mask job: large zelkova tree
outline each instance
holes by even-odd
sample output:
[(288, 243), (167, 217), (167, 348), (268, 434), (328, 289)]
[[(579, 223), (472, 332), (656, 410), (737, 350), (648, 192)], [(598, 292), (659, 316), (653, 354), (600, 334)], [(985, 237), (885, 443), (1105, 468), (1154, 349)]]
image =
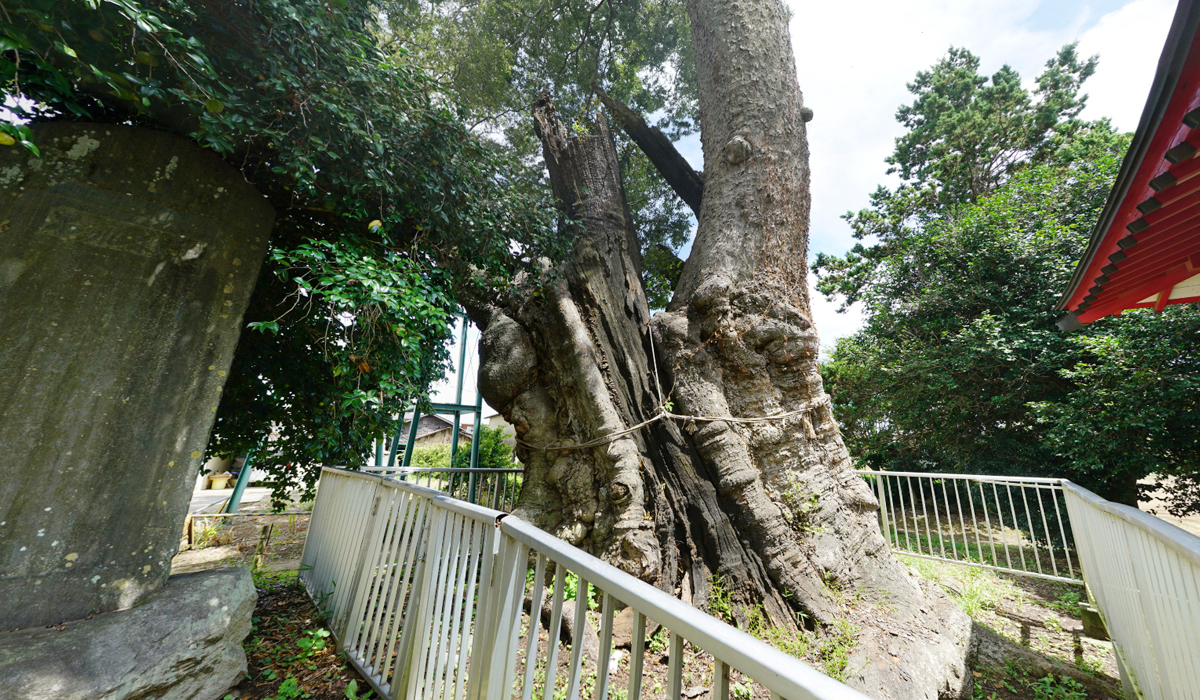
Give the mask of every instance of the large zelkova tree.
[(23, 120), (75, 120), (130, 124), (174, 131), (223, 156), (267, 197), (277, 212), (268, 259), (245, 317), (250, 327), (243, 333), (217, 417), (210, 453), (235, 454), (255, 448), (271, 431), (278, 437), (256, 462), (287, 484), (312, 484), (320, 464), (361, 464), (373, 440), (392, 427), (393, 418), (443, 374), (456, 282), (468, 275), (502, 283), (533, 259), (558, 256), (548, 200), (537, 184), (513, 175), (522, 165), (493, 142), (472, 133), (459, 108), (418, 64), (380, 47), (381, 15), (389, 5), (359, 0), (263, 0), (252, 4), (225, 0), (28, 0), (0, 3), (0, 75), (17, 119), (0, 122), (1, 142), (37, 153)]
[[(684, 170), (661, 136), (622, 109), (622, 99), (644, 112), (655, 104), (640, 87), (657, 59), (626, 61), (611, 48), (638, 35), (633, 3), (547, 3), (536, 36), (578, 37), (577, 60), (545, 87), (577, 86), (565, 99), (574, 112), (564, 125), (549, 98), (534, 105), (534, 130), (560, 210), (558, 237), (545, 225), (528, 163), (513, 163), (467, 129), (460, 117), (481, 114), (480, 131), (498, 123), (508, 145), (521, 155), (520, 129), (505, 130), (504, 112), (453, 106), (453, 71), (420, 71), (397, 25), (377, 25), (413, 6), (341, 2), (53, 2), (38, 0), (4, 16), (10, 58), (2, 65), (31, 117), (126, 121), (178, 130), (241, 164), (282, 214), (270, 277), (265, 275), (248, 317), (261, 334), (244, 336), (217, 432), (225, 446), (247, 447), (260, 433), (244, 426), (287, 426), (280, 466), (293, 457), (300, 468), (356, 456), (408, 395), (437, 373), (443, 315), (454, 291), (484, 330), (479, 384), (487, 399), (516, 425), (527, 473), (519, 510), (523, 517), (702, 608), (728, 592), (736, 622), (766, 621), (779, 631), (838, 640), (832, 669), (878, 698), (957, 696), (971, 681), (965, 667), (971, 623), (944, 595), (926, 591), (892, 556), (877, 527), (876, 501), (853, 470), (822, 386), (806, 288), (809, 198), (806, 123), (783, 6), (778, 0), (691, 0), (659, 38), (686, 27), (689, 43), (662, 50), (678, 79), (694, 75), (704, 149), (704, 178)], [(644, 250), (625, 183), (637, 155), (594, 106), (608, 94), (607, 108), (698, 216), (697, 237), (664, 312), (652, 316), (644, 286)], [(535, 77), (540, 64), (515, 62), (513, 77)], [(451, 26), (426, 13), (432, 36)], [(564, 234), (572, 245), (564, 257), (554, 245)], [(517, 40), (513, 56), (534, 56)], [(647, 176), (646, 192), (664, 191)]]
[[(839, 342), (824, 370), (847, 443), (859, 463), (881, 469), (1068, 477), (1110, 499), (1136, 505), (1139, 480), (1152, 473), (1178, 477), (1167, 497), (1176, 511), (1199, 508), (1194, 484), (1200, 471), (1200, 352), (1200, 316), (1193, 307), (1134, 312), (1096, 322), (1077, 334), (1061, 333), (1053, 310), (1105, 202), (1130, 140), (1103, 122), (1083, 122), (1074, 117), (1084, 100), (1078, 92), (1095, 59), (1079, 64), (1069, 45), (1050, 61), (1033, 99), (1022, 91), (1012, 70), (1002, 69), (988, 86), (975, 58), (957, 49), (910, 85), (916, 99), (897, 114), (908, 128), (890, 159), (905, 180), (900, 187), (875, 193), (872, 208), (849, 217), (865, 242), (842, 258), (820, 258), (821, 290), (862, 302), (866, 320), (863, 330)], [(998, 113), (1021, 128), (998, 130), (984, 116)]]
[[(813, 114), (802, 105), (784, 8), (778, 0), (739, 1), (693, 0), (686, 3), (694, 50), (704, 165), (696, 238), (666, 311), (652, 316), (642, 281), (642, 255), (632, 223), (611, 126), (603, 111), (562, 121), (549, 94), (534, 103), (534, 127), (573, 248), (566, 261), (517, 278), (501, 294), (485, 289), (466, 299), (473, 319), (483, 328), (479, 385), (484, 397), (515, 426), (526, 474), (517, 514), (700, 608), (709, 606), (718, 590), (732, 595), (731, 615), (742, 625), (764, 618), (783, 632), (847, 635), (854, 645), (838, 672), (875, 697), (956, 697), (970, 682), (965, 666), (971, 622), (940, 593), (926, 592), (892, 556), (878, 529), (875, 498), (853, 469), (822, 385), (806, 287), (809, 181), (806, 123)], [(841, 591), (856, 591), (862, 603), (847, 606)], [(661, 152), (654, 163), (669, 174), (673, 168)], [(630, 128), (617, 104), (614, 115)]]

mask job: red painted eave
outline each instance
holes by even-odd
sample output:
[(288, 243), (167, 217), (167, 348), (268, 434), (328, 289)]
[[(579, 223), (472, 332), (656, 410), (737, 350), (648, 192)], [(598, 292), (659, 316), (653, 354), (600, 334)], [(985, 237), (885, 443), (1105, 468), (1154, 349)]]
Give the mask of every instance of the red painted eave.
[(1158, 72), (1134, 140), (1087, 249), (1057, 307), (1071, 313), (1059, 322), (1065, 329), (1131, 308), (1163, 308), (1166, 304), (1196, 301), (1195, 288), (1200, 276), (1200, 0), (1181, 0), (1160, 61)]

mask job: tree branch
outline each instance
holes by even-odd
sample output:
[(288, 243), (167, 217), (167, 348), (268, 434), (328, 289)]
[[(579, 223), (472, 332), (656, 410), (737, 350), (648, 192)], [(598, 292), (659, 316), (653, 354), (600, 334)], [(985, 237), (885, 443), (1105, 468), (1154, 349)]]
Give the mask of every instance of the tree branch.
[(658, 128), (649, 126), (641, 116), (621, 102), (609, 96), (597, 85), (593, 83), (593, 89), (613, 116), (614, 120), (634, 141), (680, 198), (699, 216), (703, 189), (703, 182), (700, 176), (676, 149), (670, 140)]

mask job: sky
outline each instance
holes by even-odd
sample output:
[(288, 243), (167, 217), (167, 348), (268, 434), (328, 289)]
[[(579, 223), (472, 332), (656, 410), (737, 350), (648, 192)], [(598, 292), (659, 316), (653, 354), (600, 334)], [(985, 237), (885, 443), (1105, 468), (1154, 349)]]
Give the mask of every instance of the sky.
[[(1007, 63), (1018, 71), (1029, 86), (1060, 46), (1078, 40), (1081, 56), (1099, 55), (1098, 71), (1083, 86), (1089, 97), (1083, 118), (1109, 117), (1118, 129), (1132, 132), (1137, 126), (1175, 8), (1175, 0), (844, 0), (822, 3), (787, 0), (793, 15), (790, 28), (804, 104), (814, 110), (814, 120), (808, 124), (812, 179), (810, 253), (844, 254), (855, 242), (840, 214), (863, 208), (876, 186), (897, 184), (884, 161), (902, 130), (894, 116), (898, 108), (912, 99), (905, 85), (944, 55), (950, 46), (967, 48), (981, 58), (983, 73), (991, 74)], [(811, 290), (814, 321), (826, 351), (838, 338), (853, 334), (863, 323), (859, 308), (838, 314), (838, 304)], [(474, 397), (478, 332), (470, 334), (464, 397)], [(697, 170), (703, 166), (698, 135), (676, 144)], [(434, 390), (438, 401), (451, 399), (448, 382)]]

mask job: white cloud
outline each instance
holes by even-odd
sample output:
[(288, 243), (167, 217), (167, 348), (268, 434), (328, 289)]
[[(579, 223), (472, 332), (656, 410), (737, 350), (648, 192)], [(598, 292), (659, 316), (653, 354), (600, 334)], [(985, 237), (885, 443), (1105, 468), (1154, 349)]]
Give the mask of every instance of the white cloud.
[(1089, 118), (1111, 117), (1118, 128), (1127, 131), (1135, 130), (1140, 119), (1175, 8), (1174, 0), (1137, 0), (1107, 15), (1080, 36), (1080, 51), (1085, 55), (1099, 54), (1100, 63), (1096, 73), (1084, 86), (1090, 100), (1083, 116)]

